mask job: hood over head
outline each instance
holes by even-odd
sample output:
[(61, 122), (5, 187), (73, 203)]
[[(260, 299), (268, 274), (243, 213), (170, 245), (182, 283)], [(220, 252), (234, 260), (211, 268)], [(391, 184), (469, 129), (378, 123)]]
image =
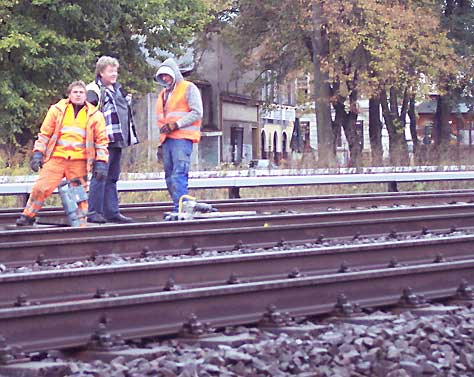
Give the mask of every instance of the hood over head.
[(183, 80), (183, 77), (177, 64), (173, 58), (168, 58), (160, 65), (155, 75), (154, 80), (166, 88), (169, 89), (167, 84), (164, 81), (161, 76), (162, 74), (166, 74), (170, 75), (173, 79), (173, 85)]

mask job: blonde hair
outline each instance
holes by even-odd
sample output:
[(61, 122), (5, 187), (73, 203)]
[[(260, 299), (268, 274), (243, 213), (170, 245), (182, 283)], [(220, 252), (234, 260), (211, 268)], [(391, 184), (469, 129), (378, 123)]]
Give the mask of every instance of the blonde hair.
[(96, 64), (95, 74), (97, 76), (104, 71), (104, 70), (108, 65), (119, 68), (119, 63), (117, 59), (113, 57), (107, 56), (101, 56), (98, 60)]
[(67, 94), (69, 95), (74, 87), (82, 87), (86, 92), (86, 84), (81, 80), (77, 80), (79, 81), (74, 81), (68, 86), (67, 90)]

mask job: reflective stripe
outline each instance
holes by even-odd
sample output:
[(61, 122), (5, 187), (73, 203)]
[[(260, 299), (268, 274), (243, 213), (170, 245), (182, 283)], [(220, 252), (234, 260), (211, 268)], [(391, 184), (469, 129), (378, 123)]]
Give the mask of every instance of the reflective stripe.
[(192, 124), (188, 126), (179, 127), (181, 128), (178, 129), (183, 130), (198, 131), (200, 130), (200, 126), (194, 125), (196, 124)]
[(41, 207), (43, 206), (44, 202), (45, 201), (41, 201), (32, 199), (30, 204), (31, 204), (38, 207), (38, 206)]
[(27, 215), (34, 215), (32, 216), (28, 216), (31, 217), (35, 216), (39, 211), (42, 207), (44, 202), (41, 202), (39, 203), (41, 204), (35, 204), (39, 202), (35, 202), (33, 205), (33, 203), (29, 203), (24, 210), (24, 213), (25, 211)]
[(59, 132), (60, 136), (56, 144), (52, 154), (53, 157), (60, 157), (68, 159), (86, 159), (86, 127), (88, 116), (86, 107), (83, 107), (75, 116), (73, 106), (69, 104), (66, 108), (62, 126)]
[(86, 132), (85, 128), (76, 127), (72, 126), (63, 126), (61, 130), (62, 135), (63, 134), (68, 133), (74, 133), (80, 135), (80, 136), (85, 138), (86, 136)]
[(188, 112), (182, 111), (175, 111), (167, 113), (167, 117), (182, 117), (188, 114)]
[(84, 148), (86, 147), (85, 143), (75, 142), (68, 141), (66, 140), (61, 140), (61, 139), (55, 144), (58, 145), (67, 147)]

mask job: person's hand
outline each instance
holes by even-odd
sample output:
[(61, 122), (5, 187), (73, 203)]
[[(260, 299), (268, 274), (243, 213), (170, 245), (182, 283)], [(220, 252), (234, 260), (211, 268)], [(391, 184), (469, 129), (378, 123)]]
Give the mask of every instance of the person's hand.
[(157, 162), (159, 162), (163, 160), (163, 156), (162, 147), (160, 146), (159, 145), (157, 149), (156, 156)]
[(177, 124), (175, 123), (166, 123), (160, 128), (160, 132), (166, 134), (168, 134), (175, 130), (179, 128)]
[(93, 171), (93, 175), (97, 181), (102, 181), (106, 179), (108, 172), (108, 165), (106, 162), (102, 161), (95, 161)]
[(38, 172), (40, 168), (42, 168), (44, 160), (44, 158), (43, 154), (39, 151), (35, 151), (32, 155), (30, 159), (30, 167), (34, 172)]

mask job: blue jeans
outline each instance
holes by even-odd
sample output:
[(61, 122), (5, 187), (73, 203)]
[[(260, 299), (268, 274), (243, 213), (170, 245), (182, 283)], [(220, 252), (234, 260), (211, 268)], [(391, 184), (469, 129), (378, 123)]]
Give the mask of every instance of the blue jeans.
[(104, 180), (98, 181), (93, 175), (89, 187), (89, 201), (88, 199), (89, 213), (91, 214), (95, 213), (103, 215), (106, 219), (111, 218), (119, 214), (119, 204), (117, 187), (117, 183), (120, 173), (120, 163), (122, 152), (122, 148), (109, 148), (109, 164), (107, 178)]
[(167, 138), (162, 147), (165, 176), (167, 188), (173, 202), (175, 212), (178, 212), (179, 198), (183, 195), (188, 195), (188, 175), (190, 166), (191, 156), (193, 145), (192, 141), (185, 139), (175, 139)]

